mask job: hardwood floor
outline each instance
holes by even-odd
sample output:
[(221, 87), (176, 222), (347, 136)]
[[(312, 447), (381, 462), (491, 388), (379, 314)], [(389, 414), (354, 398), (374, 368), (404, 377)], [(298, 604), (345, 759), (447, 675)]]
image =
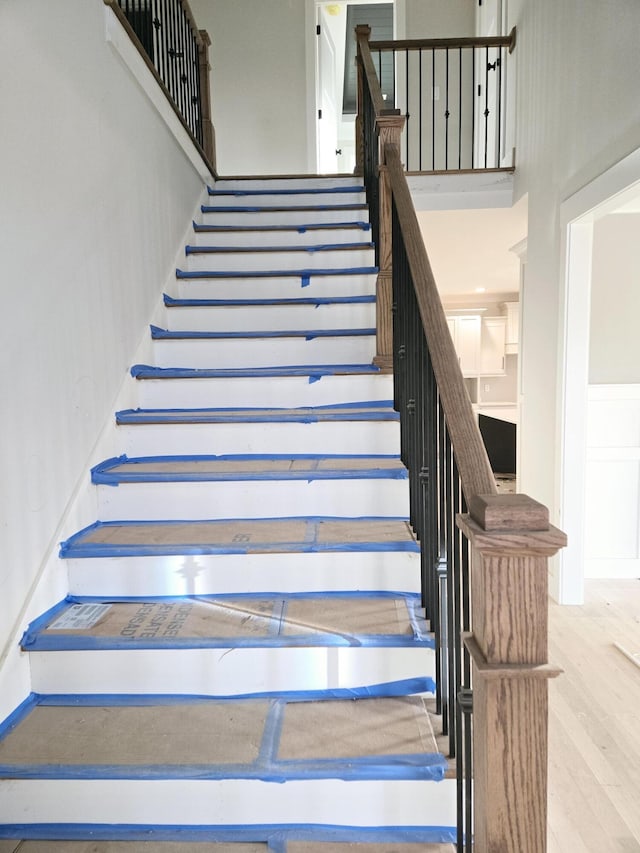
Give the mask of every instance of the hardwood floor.
[(550, 683), (549, 779), (549, 853), (640, 853), (640, 667), (622, 653), (614, 644), (618, 643), (633, 656), (640, 654), (640, 580), (587, 581), (583, 607), (550, 606), (550, 661), (564, 668), (564, 674)]

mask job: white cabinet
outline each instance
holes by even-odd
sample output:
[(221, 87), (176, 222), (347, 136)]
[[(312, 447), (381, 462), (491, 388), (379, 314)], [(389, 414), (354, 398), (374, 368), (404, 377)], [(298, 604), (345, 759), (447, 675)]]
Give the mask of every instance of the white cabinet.
[(481, 333), (481, 319), (479, 315), (448, 315), (447, 320), (452, 338), (458, 357), (462, 373), (466, 377), (477, 376), (480, 368)]
[(519, 346), (519, 321), (520, 307), (519, 302), (505, 302), (504, 306), (506, 313), (506, 327), (505, 350), (506, 354), (517, 354)]
[(505, 349), (507, 318), (503, 316), (482, 318), (481, 343), (480, 376), (502, 375), (505, 373)]

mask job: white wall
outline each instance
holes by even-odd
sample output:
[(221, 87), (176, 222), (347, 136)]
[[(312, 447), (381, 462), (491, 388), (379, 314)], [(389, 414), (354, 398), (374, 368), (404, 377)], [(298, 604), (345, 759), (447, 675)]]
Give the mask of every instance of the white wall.
[(0, 445), (0, 666), (0, 720), (11, 698), (2, 677), (9, 668), (19, 674), (12, 690), (27, 691), (28, 674), (16, 654), (15, 635), (24, 625), (31, 591), (48, 565), (50, 595), (67, 592), (64, 564), (50, 559), (65, 528), (65, 511), (87, 477), (89, 458), (104, 425), (112, 422), (115, 401), (170, 271), (203, 189), (202, 177), (105, 37), (105, 18), (114, 14), (99, 0), (66, 0), (63, 5), (44, 0), (4, 0), (0, 7), (0, 54), (4, 71), (0, 83), (0, 240), (2, 311), (0, 398), (2, 402), (2, 441)]
[(406, 0), (406, 26), (407, 38), (440, 38), (473, 36), (475, 32), (475, 0), (448, 0), (444, 3), (440, 0)]
[(625, 213), (603, 217), (594, 224), (593, 243), (589, 361), (589, 383), (594, 384), (611, 384), (640, 383), (640, 336), (638, 328), (640, 269), (640, 214)]
[(213, 123), (216, 131), (217, 167), (221, 175), (239, 174), (302, 173), (307, 171), (307, 109), (314, 110), (314, 103), (307, 104), (305, 29), (306, 11), (303, 0), (192, 0), (190, 4), (199, 27), (208, 31), (212, 41), (210, 50)]
[(523, 404), (521, 422), (522, 459), (521, 490), (550, 506), (551, 518), (562, 526), (555, 490), (559, 469), (558, 442), (561, 349), (559, 345), (561, 284), (564, 277), (565, 261), (561, 254), (560, 205), (566, 198), (640, 145), (640, 100), (636, 94), (640, 71), (640, 7), (636, 0), (562, 0), (539, 0), (535, 3), (510, 0), (508, 27), (518, 27), (516, 52), (518, 67), (516, 154), (516, 196), (528, 194), (529, 210), (528, 259), (524, 290), (523, 337), (521, 343)]

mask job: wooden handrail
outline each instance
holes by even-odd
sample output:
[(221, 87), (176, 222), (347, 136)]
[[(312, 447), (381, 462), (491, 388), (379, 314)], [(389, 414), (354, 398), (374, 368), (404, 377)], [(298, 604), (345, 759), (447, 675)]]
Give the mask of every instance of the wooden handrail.
[(370, 50), (376, 51), (430, 49), (448, 49), (486, 47), (492, 48), (501, 47), (508, 47), (510, 52), (514, 50), (516, 39), (516, 28), (514, 27), (508, 36), (467, 37), (463, 38), (419, 39), (369, 41)]
[(360, 25), (356, 27), (356, 38), (358, 51), (358, 55), (362, 64), (363, 73), (372, 99), (376, 115), (382, 114), (386, 108), (386, 103), (384, 99), (370, 52), (368, 39), (371, 31), (369, 26), (364, 25)]
[(384, 157), (398, 216), (404, 236), (408, 262), (416, 289), (416, 295), (427, 342), (457, 463), (464, 494), (468, 504), (475, 495), (497, 495), (495, 480), (471, 405), (424, 244), (397, 146), (387, 145), (384, 150)]

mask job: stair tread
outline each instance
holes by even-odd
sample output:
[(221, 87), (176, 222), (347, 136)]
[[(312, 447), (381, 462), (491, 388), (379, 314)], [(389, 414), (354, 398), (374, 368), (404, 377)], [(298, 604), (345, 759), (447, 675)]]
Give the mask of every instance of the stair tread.
[(253, 205), (234, 206), (220, 205), (201, 205), (201, 210), (202, 214), (217, 213), (266, 213), (283, 212), (328, 211), (346, 211), (367, 210), (367, 206), (365, 203), (355, 202), (357, 203), (314, 204), (288, 205), (284, 204), (266, 205), (257, 204)]
[(336, 778), (355, 780), (378, 778), (443, 779), (448, 768), (446, 757), (439, 753), (426, 702), (421, 696), (378, 696), (374, 698), (334, 699), (329, 690), (307, 702), (304, 695), (227, 699), (187, 697), (33, 696), (0, 742), (0, 771), (5, 779), (36, 775), (40, 778), (221, 779), (257, 779), (280, 782), (291, 779)]
[(153, 340), (185, 340), (200, 339), (209, 340), (277, 338), (303, 338), (308, 341), (318, 338), (341, 337), (369, 337), (376, 334), (376, 328), (338, 329), (299, 330), (216, 331), (168, 330), (152, 325), (151, 334)]
[(206, 233), (243, 232), (252, 231), (261, 232), (292, 231), (300, 233), (311, 231), (350, 229), (364, 231), (371, 231), (371, 225), (368, 221), (351, 220), (342, 222), (283, 224), (270, 224), (259, 225), (255, 224), (239, 225), (220, 225), (192, 222), (195, 233)]
[(166, 368), (149, 365), (138, 364), (133, 366), (130, 371), (132, 376), (137, 379), (178, 378), (193, 378), (286, 377), (297, 376), (311, 379), (325, 376), (348, 375), (384, 375), (376, 365), (369, 364), (321, 365), (280, 366), (241, 368)]
[(252, 246), (235, 247), (231, 246), (200, 246), (186, 245), (185, 250), (186, 255), (211, 254), (231, 254), (268, 253), (288, 252), (311, 253), (331, 251), (340, 251), (351, 252), (359, 250), (373, 250), (374, 244), (370, 242), (357, 242), (353, 243), (333, 243), (323, 244)]
[[(92, 828), (90, 841), (82, 840), (57, 840), (49, 839), (0, 841), (0, 853), (153, 853), (156, 849), (160, 853), (272, 853), (268, 841), (232, 841), (233, 831), (210, 831), (202, 830), (198, 833), (200, 840), (187, 841), (159, 840), (174, 835), (178, 837), (188, 834), (184, 829), (173, 831), (159, 828), (141, 830), (146, 838), (151, 837), (155, 840), (95, 840), (114, 830), (97, 831)], [(278, 848), (284, 853), (354, 853), (354, 844), (357, 837), (357, 853), (454, 853), (455, 849), (452, 844), (414, 841), (366, 842), (361, 838), (370, 834), (363, 829), (360, 835), (353, 835), (351, 841), (295, 840), (283, 841), (280, 833)], [(253, 836), (268, 834), (255, 831), (246, 833)], [(206, 840), (218, 836), (226, 840)]]
[(344, 184), (339, 186), (329, 187), (291, 187), (287, 188), (281, 187), (249, 187), (244, 189), (236, 188), (219, 188), (207, 186), (208, 196), (227, 196), (240, 197), (274, 195), (288, 196), (333, 194), (350, 193), (365, 193), (365, 187), (361, 184)]
[(146, 553), (151, 554), (194, 554), (217, 553), (225, 554), (302, 553), (329, 551), (419, 551), (418, 545), (406, 519), (380, 518), (357, 519), (317, 517), (309, 518), (238, 519), (197, 521), (126, 521), (96, 522), (73, 535), (61, 545), (61, 556), (68, 558), (76, 557), (109, 556)]
[(124, 482), (154, 482), (204, 480), (208, 481), (227, 480), (270, 480), (274, 479), (301, 480), (363, 478), (383, 478), (404, 479), (408, 476), (406, 469), (398, 457), (390, 456), (262, 456), (256, 455), (148, 457), (129, 458), (125, 455), (105, 460), (92, 469), (92, 482), (113, 485)]
[(198, 279), (207, 278), (224, 279), (289, 278), (297, 277), (306, 280), (312, 277), (344, 276), (353, 275), (372, 275), (378, 273), (378, 267), (373, 265), (364, 266), (325, 268), (310, 268), (275, 270), (242, 270), (238, 271), (228, 270), (188, 270), (176, 269), (176, 279)]
[[(419, 595), (410, 593), (310, 594), (287, 595), (262, 593), (258, 594), (150, 598), (138, 597), (128, 600), (69, 597), (32, 622), (23, 635), (22, 648), (27, 651), (58, 650), (184, 648), (280, 648), (305, 646), (434, 647), (425, 618), (419, 612)], [(423, 691), (433, 690), (435, 686), (424, 679)]]
[(204, 408), (182, 409), (138, 409), (122, 410), (116, 413), (117, 424), (162, 423), (233, 423), (282, 422), (313, 423), (323, 421), (375, 421), (389, 420), (396, 421), (400, 418), (390, 405), (354, 405), (320, 407), (309, 407), (282, 409), (272, 408), (248, 408), (226, 409)]

